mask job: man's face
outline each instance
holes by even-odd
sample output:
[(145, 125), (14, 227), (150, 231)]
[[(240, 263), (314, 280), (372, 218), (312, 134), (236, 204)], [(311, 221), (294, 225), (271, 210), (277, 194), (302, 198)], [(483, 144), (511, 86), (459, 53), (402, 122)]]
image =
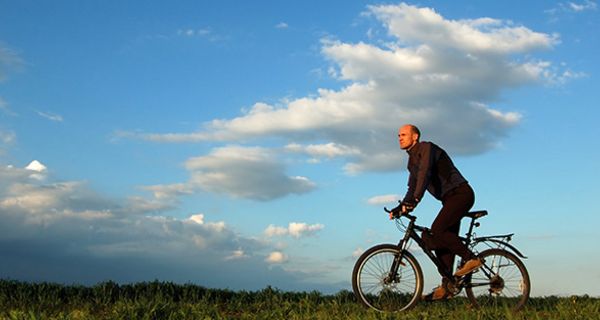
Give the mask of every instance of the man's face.
[(404, 126), (399, 129), (398, 133), (398, 137), (400, 146), (400, 148), (405, 150), (410, 148), (412, 146), (417, 142), (418, 136), (417, 134), (413, 133), (412, 128), (409, 126)]

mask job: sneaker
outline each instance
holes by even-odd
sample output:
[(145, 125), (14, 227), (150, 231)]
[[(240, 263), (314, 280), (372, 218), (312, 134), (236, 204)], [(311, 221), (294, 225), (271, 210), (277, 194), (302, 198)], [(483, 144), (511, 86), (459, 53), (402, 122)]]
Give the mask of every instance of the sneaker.
[(436, 301), (450, 298), (453, 296), (443, 287), (445, 286), (441, 285), (435, 288), (434, 288), (432, 292), (426, 295), (422, 296), (421, 300), (426, 301)]
[(456, 271), (454, 275), (458, 277), (463, 276), (472, 272), (476, 270), (483, 265), (483, 262), (478, 258), (474, 258), (470, 260), (469, 260), (460, 268)]

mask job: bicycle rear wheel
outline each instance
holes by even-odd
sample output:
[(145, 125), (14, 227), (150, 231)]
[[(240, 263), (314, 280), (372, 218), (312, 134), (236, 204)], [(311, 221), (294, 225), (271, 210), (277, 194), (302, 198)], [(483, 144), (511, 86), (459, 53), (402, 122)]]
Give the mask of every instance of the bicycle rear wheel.
[(397, 271), (393, 275), (391, 271), (394, 260), (400, 253), (398, 246), (390, 244), (383, 244), (372, 247), (362, 254), (355, 264), (352, 277), (353, 291), (360, 302), (366, 306), (382, 312), (397, 312), (406, 310), (412, 307), (418, 302), (423, 290), (423, 278), (422, 271), (416, 259), (408, 252), (404, 251)]
[(473, 306), (478, 307), (505, 307), (516, 311), (522, 308), (528, 300), (530, 292), (530, 279), (526, 268), (522, 261), (515, 255), (507, 251), (499, 249), (489, 249), (480, 253), (479, 257), (484, 260), (484, 265), (478, 270), (471, 274), (465, 276), (465, 290), (467, 295)]

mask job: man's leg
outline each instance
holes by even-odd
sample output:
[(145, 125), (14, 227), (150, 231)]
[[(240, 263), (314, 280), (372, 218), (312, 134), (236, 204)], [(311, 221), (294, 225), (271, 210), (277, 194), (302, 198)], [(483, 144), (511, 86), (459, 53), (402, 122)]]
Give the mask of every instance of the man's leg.
[(470, 258), (473, 254), (462, 242), (459, 237), (459, 232), (461, 219), (471, 208), (474, 202), (474, 195), (471, 188), (466, 184), (454, 190), (449, 195), (443, 199), (443, 207), (434, 221), (431, 228), (433, 240), (437, 248), (435, 250), (436, 255), (443, 265), (439, 271), (442, 276), (442, 284), (433, 290), (433, 292), (422, 297), (423, 300), (430, 301), (445, 299), (453, 295), (446, 289), (449, 279), (444, 275), (451, 274), (454, 262), (454, 256), (459, 255), (466, 259)]
[[(455, 254), (448, 249), (444, 247), (445, 248), (441, 248), (434, 250), (436, 255), (440, 260), (444, 266), (444, 270), (448, 271), (453, 274), (453, 270), (455, 258)], [(460, 219), (459, 222), (451, 226), (451, 227), (447, 229), (458, 237), (460, 228)], [(445, 271), (439, 270), (440, 274), (444, 274)]]
[(431, 227), (432, 233), (434, 240), (440, 249), (436, 250), (436, 253), (448, 271), (452, 271), (455, 254), (466, 260), (471, 259), (474, 255), (459, 238), (460, 223), (465, 214), (471, 209), (474, 203), (474, 193), (468, 184), (464, 184), (453, 190), (443, 200), (443, 206)]

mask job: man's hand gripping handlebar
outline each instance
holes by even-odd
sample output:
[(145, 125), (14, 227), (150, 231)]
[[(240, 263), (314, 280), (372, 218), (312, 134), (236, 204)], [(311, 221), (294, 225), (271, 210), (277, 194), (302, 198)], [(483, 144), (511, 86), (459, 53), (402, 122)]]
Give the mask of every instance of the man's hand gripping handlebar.
[(396, 219), (413, 211), (415, 207), (415, 204), (399, 201), (399, 205), (396, 207), (390, 210), (385, 207), (384, 208), (384, 209), (389, 215), (390, 220)]

